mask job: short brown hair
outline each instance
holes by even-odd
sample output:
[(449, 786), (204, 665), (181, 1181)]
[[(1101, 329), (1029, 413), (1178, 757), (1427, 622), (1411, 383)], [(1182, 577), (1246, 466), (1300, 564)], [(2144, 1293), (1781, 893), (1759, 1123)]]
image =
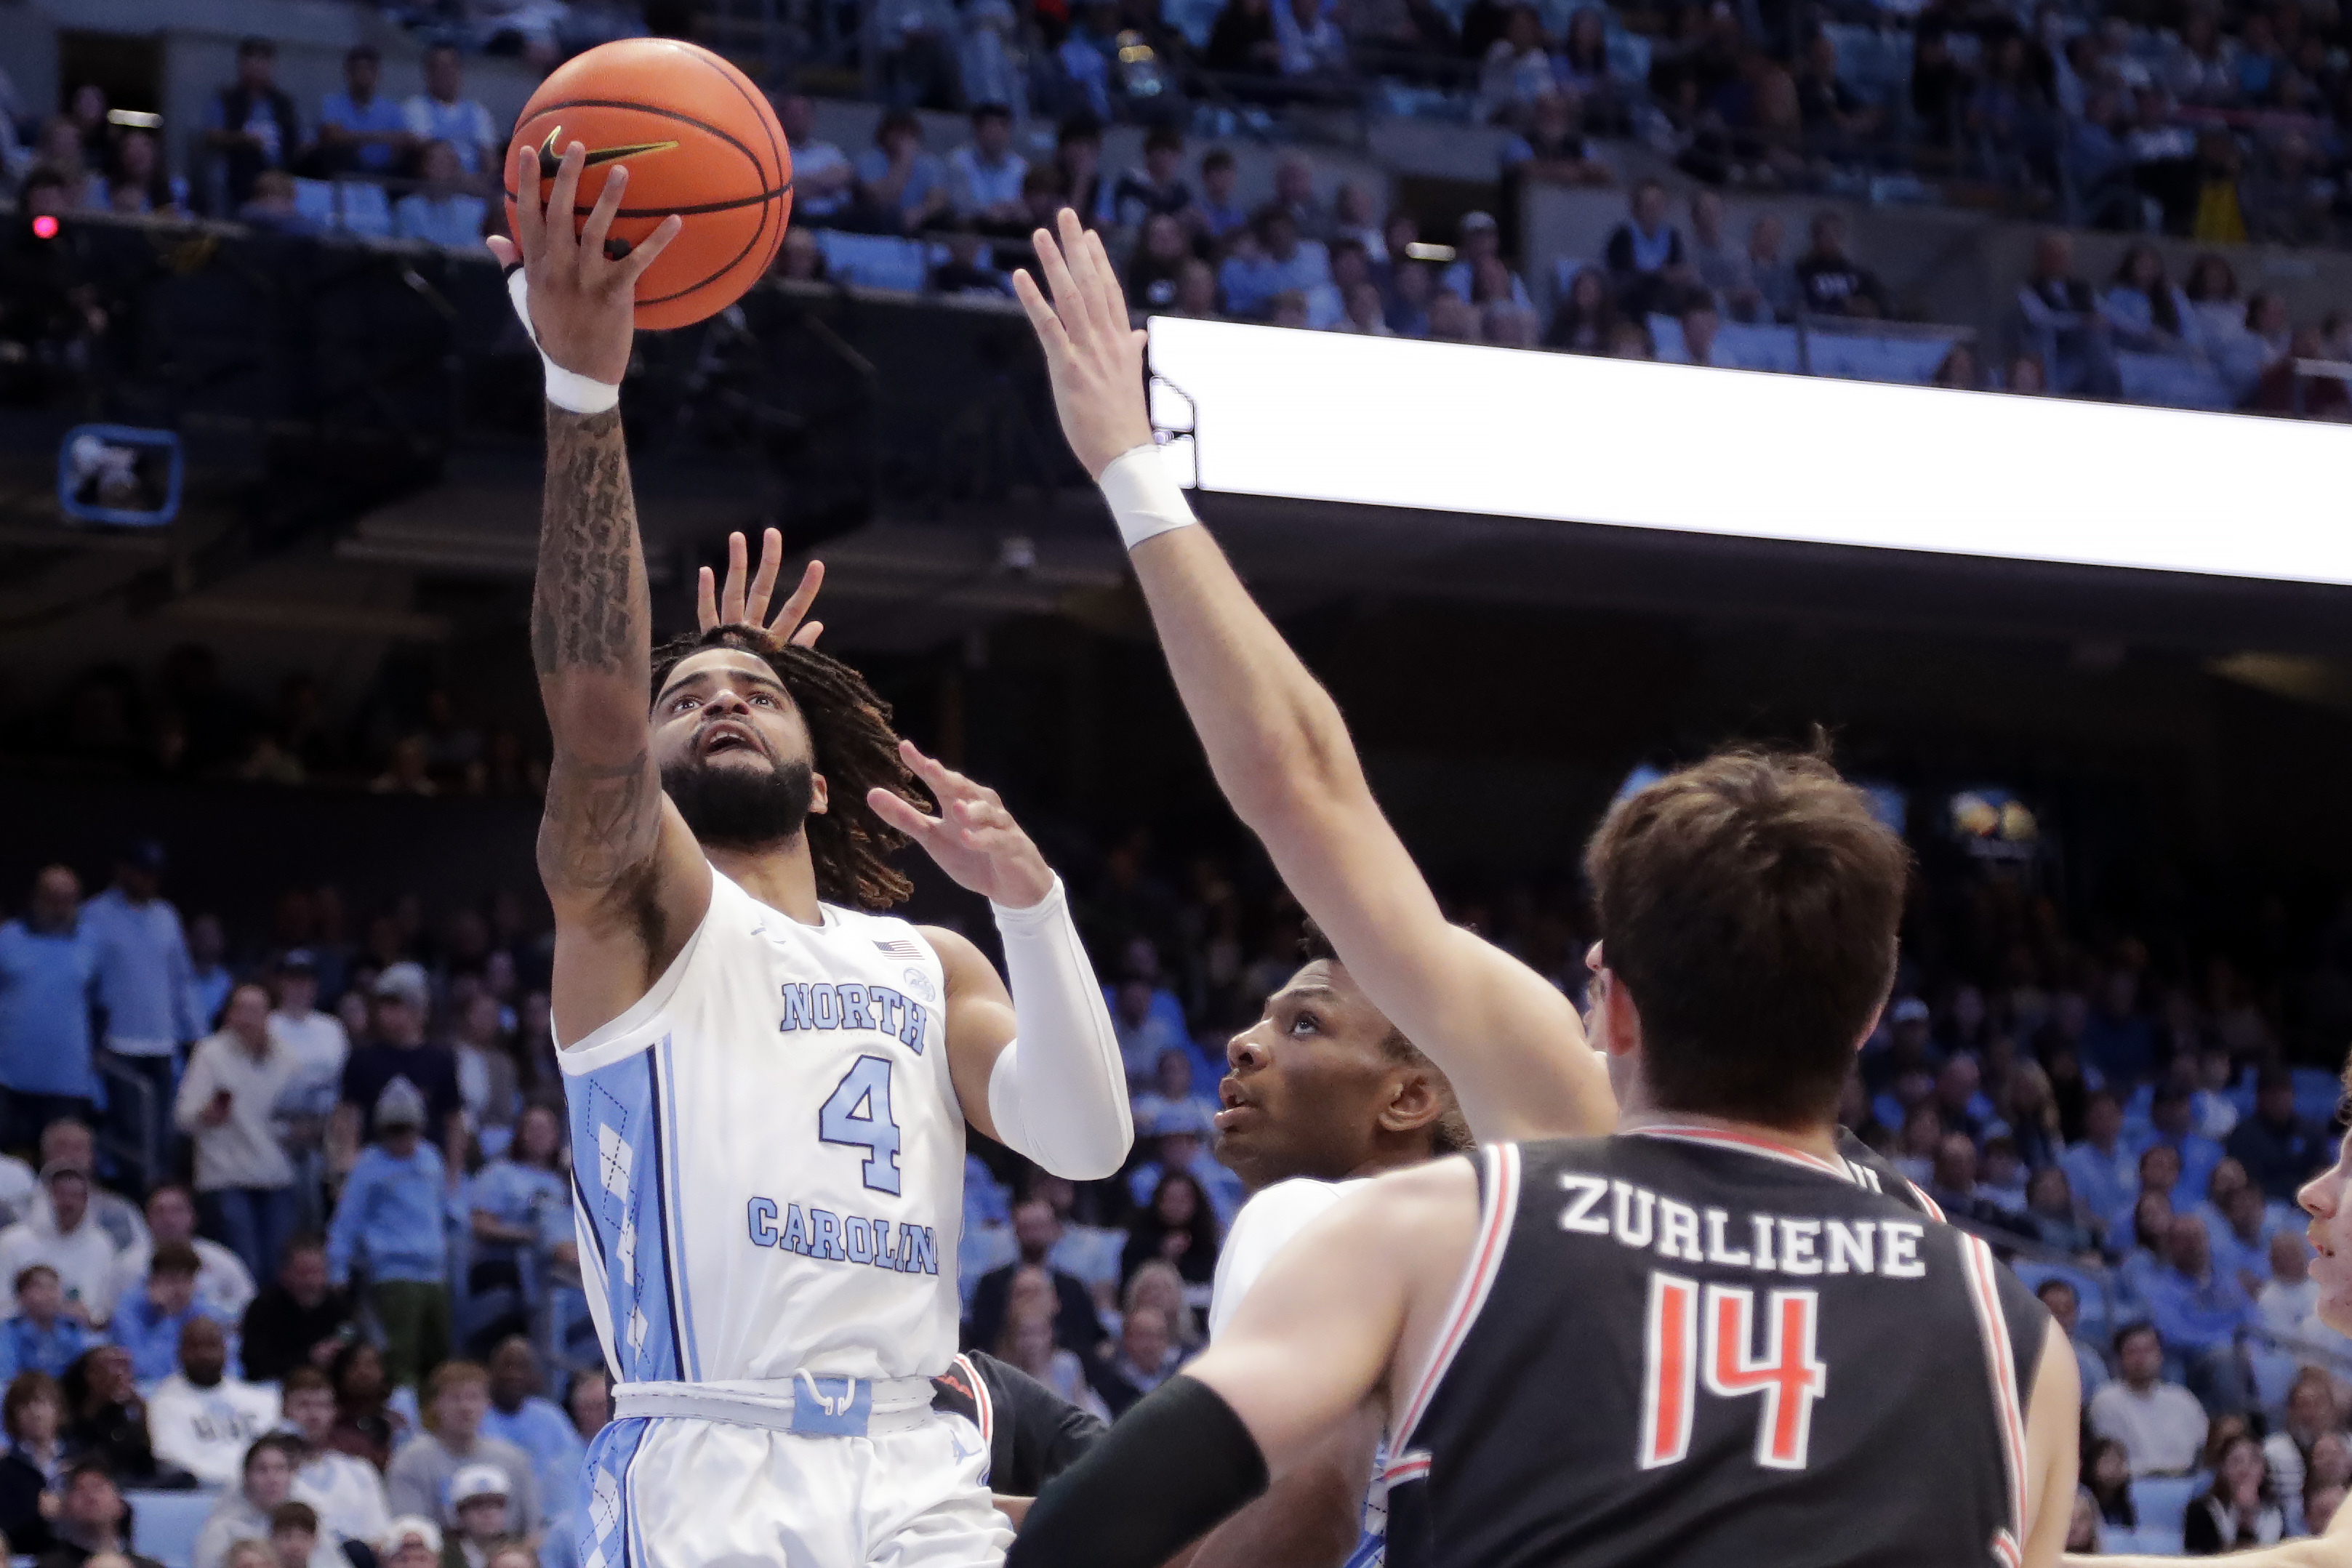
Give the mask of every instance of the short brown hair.
[(193, 1246), (184, 1242), (166, 1242), (155, 1248), (152, 1256), (149, 1271), (151, 1275), (178, 1275), (193, 1279), (201, 1274), (202, 1261)]
[(295, 1529), (316, 1535), (320, 1529), (319, 1514), (311, 1505), (299, 1500), (289, 1500), (278, 1505), (270, 1512), (268, 1523), (272, 1533)]
[(48, 1399), (58, 1410), (62, 1427), (66, 1414), (66, 1404), (59, 1385), (47, 1374), (37, 1370), (29, 1370), (21, 1373), (8, 1384), (4, 1396), (0, 1396), (0, 1427), (12, 1440), (20, 1437), (19, 1423), (26, 1409), (41, 1399)]
[(326, 1374), (314, 1365), (305, 1364), (289, 1369), (282, 1379), (280, 1386), (281, 1398), (299, 1393), (311, 1391), (323, 1391), (333, 1394), (333, 1385)]
[(438, 1364), (426, 1378), (421, 1401), (421, 1418), (428, 1430), (437, 1430), (437, 1418), (434, 1407), (441, 1395), (452, 1386), (468, 1383), (488, 1385), (489, 1378), (487, 1369), (478, 1362), (452, 1360)]
[(1586, 862), (1607, 969), (1628, 988), (1641, 1019), (1643, 1073), (1659, 1107), (1801, 1130), (1832, 1118), (1857, 1047), (1891, 988), (1910, 862), (1908, 849), (1822, 754), (1730, 749), (1662, 779), (1615, 804), (1587, 847)]

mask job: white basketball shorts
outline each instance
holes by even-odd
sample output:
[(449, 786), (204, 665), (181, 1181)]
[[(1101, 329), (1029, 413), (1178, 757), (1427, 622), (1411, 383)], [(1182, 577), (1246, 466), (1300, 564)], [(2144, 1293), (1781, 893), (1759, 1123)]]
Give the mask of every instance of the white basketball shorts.
[(596, 1436), (586, 1458), (588, 1509), (577, 1525), (582, 1568), (995, 1568), (1013, 1539), (1010, 1522), (993, 1508), (986, 1479), (988, 1450), (968, 1422), (942, 1415), (875, 1436), (812, 1435), (684, 1415), (616, 1418)]

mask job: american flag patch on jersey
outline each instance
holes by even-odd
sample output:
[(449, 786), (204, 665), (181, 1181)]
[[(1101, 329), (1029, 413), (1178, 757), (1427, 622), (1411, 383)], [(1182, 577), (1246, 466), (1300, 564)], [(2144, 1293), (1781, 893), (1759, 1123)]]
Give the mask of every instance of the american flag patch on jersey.
[(918, 943), (908, 939), (877, 940), (874, 945), (884, 954), (899, 958), (918, 959), (924, 956)]

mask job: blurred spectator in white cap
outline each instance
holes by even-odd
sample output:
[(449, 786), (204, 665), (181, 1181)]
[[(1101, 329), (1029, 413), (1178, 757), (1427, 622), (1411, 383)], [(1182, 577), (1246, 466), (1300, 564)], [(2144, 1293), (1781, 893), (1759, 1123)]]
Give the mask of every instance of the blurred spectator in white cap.
[(457, 1518), (455, 1544), (460, 1549), (466, 1568), (486, 1568), (491, 1549), (505, 1534), (509, 1484), (505, 1472), (495, 1464), (473, 1463), (460, 1467), (451, 1482), (450, 1501)]
[(375, 1546), (381, 1568), (438, 1568), (443, 1543), (442, 1531), (431, 1520), (413, 1515), (395, 1518)]

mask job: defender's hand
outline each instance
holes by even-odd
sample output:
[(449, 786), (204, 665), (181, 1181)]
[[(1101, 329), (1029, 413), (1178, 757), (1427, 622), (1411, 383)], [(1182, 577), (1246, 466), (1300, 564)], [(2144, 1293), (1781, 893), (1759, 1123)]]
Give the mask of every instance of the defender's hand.
[(764, 531), (759, 569), (746, 587), (747, 543), (742, 532), (730, 533), (728, 571), (723, 590), (715, 590), (712, 568), (699, 568), (697, 607), (698, 629), (705, 632), (722, 624), (748, 624), (760, 627), (776, 639), (812, 648), (824, 627), (821, 622), (802, 622), (821, 586), (824, 570), (821, 562), (811, 559), (799, 584), (772, 621), (762, 623), (778, 578), (783, 554), (780, 530), (771, 528)]
[(1058, 215), (1061, 243), (1042, 227), (1032, 235), (1039, 263), (1053, 293), (1050, 306), (1028, 270), (1015, 272), (1013, 285), (1044, 347), (1060, 422), (1068, 442), (1090, 476), (1097, 478), (1121, 454), (1153, 441), (1145, 396), (1142, 350), (1146, 334), (1130, 327), (1125, 298), (1098, 235), (1084, 229), (1076, 213), (1066, 208)]
[(526, 273), (532, 329), (542, 352), (562, 369), (609, 384), (620, 384), (627, 369), (634, 329), (635, 283), (682, 229), (682, 220), (673, 214), (617, 260), (607, 253), (608, 233), (627, 185), (627, 170), (620, 164), (613, 167), (593, 209), (575, 229), (574, 218), (579, 183), (586, 154), (583, 142), (568, 144), (542, 204), (537, 151), (518, 143), (512, 160), (517, 193), (516, 238), (492, 236), (486, 242), (504, 267), (520, 260)]
[(868, 792), (868, 804), (884, 821), (913, 840), (959, 884), (1010, 909), (1034, 907), (1053, 891), (1054, 874), (1039, 851), (1005, 810), (997, 792), (978, 784), (921, 753), (911, 742), (900, 741), (900, 753), (908, 767), (930, 788), (940, 807), (940, 816), (932, 818), (894, 793), (878, 788)]

